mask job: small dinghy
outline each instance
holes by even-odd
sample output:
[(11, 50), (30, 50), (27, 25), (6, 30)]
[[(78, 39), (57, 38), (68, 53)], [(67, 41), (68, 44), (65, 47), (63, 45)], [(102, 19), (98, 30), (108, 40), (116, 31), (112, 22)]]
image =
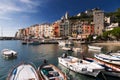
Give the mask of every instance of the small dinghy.
[(17, 66), (12, 70), (11, 71), (8, 75), (7, 80), (40, 80), (37, 72), (35, 69), (35, 67), (31, 64), (29, 64), (25, 63), (27, 64), (23, 63)]
[(42, 79), (43, 80), (67, 80), (67, 78), (65, 74), (55, 66), (53, 64), (49, 64), (45, 63), (39, 67), (38, 70)]
[(17, 52), (13, 51), (15, 50), (3, 49), (1, 52), (3, 56), (3, 57), (8, 58), (13, 58), (17, 57)]

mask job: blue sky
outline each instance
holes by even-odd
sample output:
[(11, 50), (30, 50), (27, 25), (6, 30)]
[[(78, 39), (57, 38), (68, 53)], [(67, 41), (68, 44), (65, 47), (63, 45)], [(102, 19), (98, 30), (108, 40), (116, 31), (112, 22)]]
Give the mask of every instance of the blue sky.
[(75, 15), (88, 9), (90, 9), (98, 7), (105, 11), (105, 12), (109, 12), (114, 11), (118, 8), (120, 8), (120, 0), (0, 0), (0, 37), (2, 32), (3, 34), (3, 36), (14, 36), (15, 33), (18, 29), (28, 27), (34, 24), (38, 24), (46, 22), (50, 22), (50, 23), (55, 21), (59, 19), (64, 15), (66, 11), (72, 16), (73, 15)]

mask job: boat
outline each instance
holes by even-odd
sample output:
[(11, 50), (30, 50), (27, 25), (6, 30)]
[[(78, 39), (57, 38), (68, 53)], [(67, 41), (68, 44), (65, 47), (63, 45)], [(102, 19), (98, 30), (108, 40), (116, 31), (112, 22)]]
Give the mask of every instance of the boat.
[(26, 40), (22, 40), (22, 44), (24, 45), (28, 43), (27, 42)]
[(3, 49), (1, 52), (3, 57), (6, 58), (13, 58), (17, 57), (17, 52), (16, 52), (13, 50), (7, 49)]
[(61, 48), (64, 50), (71, 51), (72, 51), (72, 48), (66, 47), (65, 46)]
[(120, 58), (120, 51), (116, 51), (118, 52), (110, 52), (109, 54), (118, 58)]
[(65, 45), (70, 46), (74, 45), (72, 41), (66, 40), (68, 41), (58, 41), (59, 46), (67, 46)]
[(40, 45), (41, 44), (40, 41), (36, 40), (33, 40), (29, 42), (29, 45)]
[(72, 49), (73, 51), (79, 53), (77, 52), (82, 52), (82, 49), (81, 48), (77, 48), (73, 47)]
[(59, 46), (65, 46), (66, 45), (65, 41), (58, 41)]
[(49, 64), (45, 63), (41, 65), (38, 69), (40, 76), (42, 80), (67, 80), (67, 78), (65, 74), (55, 66), (53, 64)]
[(75, 72), (85, 75), (92, 76), (93, 77), (97, 77), (98, 74), (99, 76), (100, 71), (104, 70), (104, 67), (103, 67), (98, 64), (94, 62), (89, 62), (85, 60), (81, 59), (71, 56), (67, 56), (67, 54), (63, 54), (63, 56), (62, 57), (58, 57), (58, 62), (67, 68)]
[(5, 80), (41, 80), (38, 74), (38, 73), (33, 65), (28, 63), (22, 63), (16, 66), (16, 67), (12, 69), (8, 75), (7, 79)]
[(120, 58), (116, 57), (118, 56), (107, 55), (109, 54), (104, 54), (100, 53), (102, 54), (95, 54), (94, 57), (99, 60), (112, 64), (116, 65), (120, 65)]
[(101, 52), (102, 48), (103, 47), (94, 46), (88, 45), (89, 50), (100, 50)]

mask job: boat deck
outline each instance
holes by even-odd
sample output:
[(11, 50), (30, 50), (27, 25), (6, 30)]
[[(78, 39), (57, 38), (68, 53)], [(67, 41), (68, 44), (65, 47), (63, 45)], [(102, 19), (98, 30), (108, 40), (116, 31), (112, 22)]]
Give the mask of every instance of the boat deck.
[(26, 65), (23, 64), (14, 69), (12, 73), (10, 78), (7, 80), (39, 80), (39, 78), (36, 71), (31, 65), (28, 65), (24, 64)]

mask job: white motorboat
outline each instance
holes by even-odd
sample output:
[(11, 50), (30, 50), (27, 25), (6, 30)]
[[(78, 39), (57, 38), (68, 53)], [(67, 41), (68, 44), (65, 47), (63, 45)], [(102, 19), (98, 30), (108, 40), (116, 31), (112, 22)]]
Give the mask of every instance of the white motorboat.
[(105, 54), (95, 54), (94, 57), (99, 60), (109, 63), (117, 65), (120, 65), (120, 58), (119, 58), (116, 56), (109, 55)]
[(66, 45), (65, 41), (58, 41), (59, 46), (65, 46)]
[(88, 45), (89, 50), (100, 50), (101, 52), (102, 48), (103, 47), (94, 46)]
[(116, 51), (118, 52), (110, 52), (109, 54), (113, 56), (117, 56), (115, 57), (120, 58), (120, 51)]
[(72, 50), (75, 52), (82, 52), (82, 49), (81, 48), (77, 48), (73, 47)]
[(68, 47), (64, 47), (66, 46), (62, 47), (63, 50), (72, 51), (72, 48)]
[(65, 53), (62, 57), (58, 57), (58, 59), (59, 63), (66, 67), (67, 68), (74, 71), (82, 74), (91, 76), (96, 77), (99, 73), (100, 71), (104, 70), (104, 67), (103, 67), (98, 64), (94, 62), (89, 62), (85, 60), (77, 58), (72, 56), (67, 56)]
[(3, 57), (8, 58), (12, 58), (17, 57), (17, 52), (13, 51), (15, 50), (3, 49), (1, 52), (3, 56)]
[(73, 45), (73, 42), (71, 41), (66, 40), (68, 41), (58, 41), (60, 47), (61, 46), (72, 45)]
[(39, 76), (35, 68), (32, 64), (29, 64), (25, 63), (27, 64), (23, 63), (17, 66), (12, 70), (10, 72), (8, 75), (7, 80), (41, 80), (39, 77)]
[(38, 70), (40, 74), (41, 80), (67, 80), (67, 78), (65, 74), (55, 66), (51, 64), (45, 64), (41, 65), (38, 69)]

